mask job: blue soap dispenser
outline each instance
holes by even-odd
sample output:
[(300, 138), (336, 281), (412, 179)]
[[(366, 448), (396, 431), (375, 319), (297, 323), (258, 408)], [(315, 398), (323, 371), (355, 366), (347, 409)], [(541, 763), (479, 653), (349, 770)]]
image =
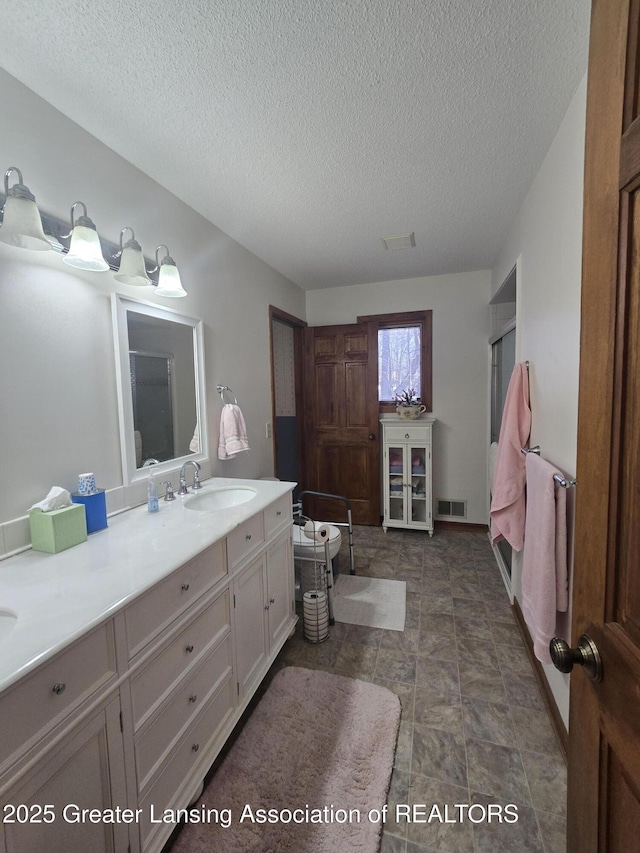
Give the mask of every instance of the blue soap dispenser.
[(148, 480), (147, 489), (147, 508), (150, 513), (159, 512), (158, 486), (155, 480), (155, 473), (151, 472)]

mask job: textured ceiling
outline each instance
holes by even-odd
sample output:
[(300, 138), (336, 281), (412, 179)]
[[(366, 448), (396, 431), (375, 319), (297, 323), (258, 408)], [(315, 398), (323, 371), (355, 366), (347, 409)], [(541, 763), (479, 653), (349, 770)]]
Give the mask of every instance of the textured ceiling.
[[(305, 289), (490, 268), (586, 68), (590, 3), (586, 0), (176, 0), (2, 0), (0, 60), (7, 71), (95, 136), (168, 189), (248, 249)], [(385, 252), (380, 237), (415, 231), (416, 249)]]

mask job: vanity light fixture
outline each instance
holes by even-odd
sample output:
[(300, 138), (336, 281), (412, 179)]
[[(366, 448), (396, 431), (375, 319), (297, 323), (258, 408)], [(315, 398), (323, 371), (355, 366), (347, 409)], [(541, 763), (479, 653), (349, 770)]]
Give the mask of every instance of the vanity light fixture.
[[(150, 286), (152, 283), (147, 272), (141, 247), (135, 238), (135, 233), (131, 227), (127, 226), (120, 231), (120, 261), (119, 268), (114, 277), (117, 281), (126, 284), (136, 286)], [(123, 236), (126, 230), (131, 231), (131, 238), (123, 246)]]
[[(51, 246), (44, 233), (41, 217), (35, 201), (35, 197), (23, 183), (22, 172), (16, 167), (9, 167), (5, 173), (4, 178), (5, 201), (3, 213), (3, 221), (0, 227), (0, 241), (9, 245), (34, 250), (50, 250)], [(17, 183), (9, 188), (9, 177), (12, 172), (17, 173), (18, 179)]]
[[(162, 244), (156, 248), (156, 269), (159, 271), (158, 276), (158, 285), (155, 291), (155, 295), (165, 297), (183, 297), (187, 296), (187, 292), (182, 287), (179, 273), (175, 261), (171, 257), (167, 246)], [(159, 260), (159, 252), (163, 247), (167, 253), (163, 260)]]
[[(93, 271), (105, 271), (109, 269), (109, 265), (104, 259), (100, 242), (95, 225), (87, 215), (86, 205), (80, 201), (76, 201), (71, 208), (71, 222), (72, 230), (70, 235), (71, 239), (68, 253), (63, 258), (64, 263), (73, 267)], [(84, 214), (75, 220), (75, 208), (80, 205), (84, 210)]]

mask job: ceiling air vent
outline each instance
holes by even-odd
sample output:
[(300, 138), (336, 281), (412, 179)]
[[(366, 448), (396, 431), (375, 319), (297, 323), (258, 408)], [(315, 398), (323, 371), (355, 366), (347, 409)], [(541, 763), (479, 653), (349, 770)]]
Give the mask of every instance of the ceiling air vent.
[(415, 247), (415, 232), (410, 232), (408, 233), (385, 237), (381, 238), (385, 249), (388, 250), (405, 249)]
[(467, 502), (465, 501), (445, 499), (437, 499), (437, 513), (438, 517), (449, 518), (466, 518), (467, 514)]

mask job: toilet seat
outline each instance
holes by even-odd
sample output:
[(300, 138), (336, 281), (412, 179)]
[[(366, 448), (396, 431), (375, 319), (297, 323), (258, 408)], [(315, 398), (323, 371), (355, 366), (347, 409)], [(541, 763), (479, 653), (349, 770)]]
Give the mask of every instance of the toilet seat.
[[(315, 557), (322, 559), (324, 555), (324, 543), (318, 543), (306, 536), (303, 527), (293, 524), (293, 533), (294, 556), (311, 558)], [(329, 554), (331, 560), (339, 552), (341, 544), (341, 530), (333, 525), (329, 525)]]

